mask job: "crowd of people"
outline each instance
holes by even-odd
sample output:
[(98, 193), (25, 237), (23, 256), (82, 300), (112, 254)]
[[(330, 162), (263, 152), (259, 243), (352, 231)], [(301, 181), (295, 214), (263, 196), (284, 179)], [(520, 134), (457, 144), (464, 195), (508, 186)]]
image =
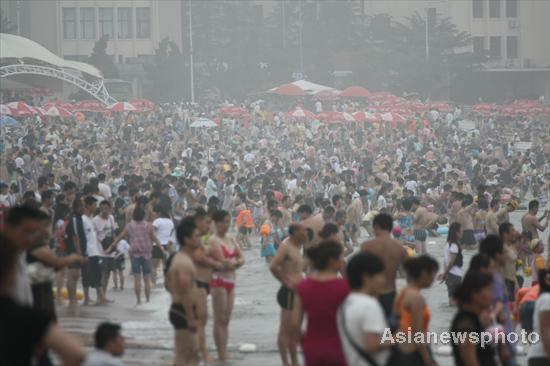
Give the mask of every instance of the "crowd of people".
[[(450, 329), (478, 333), (500, 326), (507, 335), (520, 327), (541, 335), (541, 342), (529, 348), (529, 365), (548, 364), (549, 346), (550, 280), (544, 255), (547, 246), (542, 237), (550, 217), (545, 210), (550, 189), (550, 139), (547, 120), (468, 115), (460, 107), (447, 114), (431, 111), (404, 125), (362, 123), (332, 124), (304, 121), (286, 121), (275, 112), (269, 119), (265, 107), (243, 103), (242, 108), (249, 110), (250, 118), (221, 119), (217, 129), (197, 129), (189, 126), (198, 116), (215, 117), (217, 107), (182, 104), (165, 104), (146, 114), (89, 114), (85, 123), (74, 120), (22, 121), (22, 126), (3, 130), (0, 200), (2, 220), (1, 290), (2, 346), (1, 364), (30, 364), (33, 357), (43, 366), (51, 363), (47, 349), (53, 349), (67, 364), (116, 365), (123, 348), (123, 339), (117, 324), (101, 324), (96, 333), (96, 350), (86, 358), (77, 341), (56, 324), (56, 306), (62, 306), (66, 287), (69, 305), (76, 308), (81, 287), (84, 304), (110, 305), (114, 291), (124, 291), (127, 262), (132, 276), (137, 307), (151, 298), (151, 288), (162, 280), (172, 299), (167, 316), (175, 331), (175, 366), (212, 362), (205, 336), (211, 294), (214, 342), (220, 362), (228, 361), (229, 326), (238, 285), (236, 273), (245, 264), (244, 251), (257, 250), (281, 285), (275, 297), (282, 311), (277, 342), (283, 366), (300, 364), (299, 345), (306, 365), (436, 365), (429, 345), (411, 341), (398, 345), (384, 340), (385, 332), (428, 332), (431, 313), (422, 292), (437, 280), (447, 284), (449, 303), (458, 307)], [(516, 365), (516, 344), (505, 343), (486, 348), (470, 342), (452, 345), (456, 365)], [(426, 250), (428, 236), (447, 236), (441, 264)], [(510, 213), (527, 204), (519, 229), (510, 224)], [(463, 131), (458, 121), (473, 117), (477, 128)], [(464, 250), (479, 251), (467, 265), (462, 258)], [(404, 274), (408, 285), (398, 290), (395, 279)], [(340, 103), (334, 109), (360, 108), (354, 103)], [(305, 318), (308, 324), (304, 333), (300, 332)], [(525, 150), (522, 141), (531, 142)]]

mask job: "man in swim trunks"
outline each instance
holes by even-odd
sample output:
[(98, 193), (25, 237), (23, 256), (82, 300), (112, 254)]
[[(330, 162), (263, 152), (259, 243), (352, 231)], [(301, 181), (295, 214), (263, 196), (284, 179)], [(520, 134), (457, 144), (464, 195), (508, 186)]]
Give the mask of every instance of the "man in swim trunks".
[(196, 226), (193, 218), (185, 218), (178, 226), (176, 232), (176, 237), (180, 245), (180, 249), (172, 259), (167, 272), (167, 277), (166, 286), (171, 295), (172, 303), (169, 313), (169, 319), (175, 330), (175, 354), (174, 365), (197, 365), (199, 361), (198, 343), (197, 339), (196, 298), (197, 287), (196, 286), (196, 270), (191, 257), (196, 248), (201, 245), (199, 231)]
[(416, 254), (422, 254), (426, 253), (427, 228), (432, 226), (437, 219), (437, 217), (434, 218), (428, 211), (425, 207), (421, 206), (419, 200), (416, 198), (412, 198), (411, 203), (411, 209), (414, 213), (413, 220), (413, 229), (414, 239)]
[(361, 251), (374, 254), (384, 261), (384, 270), (386, 279), (386, 283), (383, 288), (379, 292), (378, 300), (382, 306), (387, 319), (389, 320), (392, 311), (393, 303), (395, 296), (395, 280), (399, 267), (407, 258), (407, 251), (402, 241), (393, 239), (391, 235), (393, 227), (393, 220), (391, 216), (387, 214), (379, 214), (374, 217), (372, 224), (374, 232), (374, 239), (364, 242), (361, 246)]
[(474, 247), (477, 242), (474, 235), (474, 230), (473, 219), (476, 212), (477, 207), (477, 203), (473, 201), (473, 197), (470, 195), (465, 195), (461, 204), (461, 208), (457, 215), (457, 222), (460, 223), (463, 232), (462, 236), (461, 243), (464, 247), (470, 249)]
[(194, 219), (203, 245), (198, 246), (194, 251), (192, 256), (196, 269), (197, 301), (197, 307), (198, 327), (197, 332), (199, 349), (202, 360), (206, 363), (210, 363), (214, 360), (209, 354), (206, 346), (205, 331), (205, 327), (208, 319), (207, 298), (210, 292), (209, 284), (212, 279), (212, 274), (213, 270), (224, 270), (224, 264), (211, 258), (208, 243), (210, 236), (210, 232), (211, 220), (204, 209), (200, 208), (195, 211)]
[[(548, 226), (550, 217), (549, 213), (545, 212), (540, 218), (537, 218), (537, 214), (539, 209), (539, 200), (533, 200), (529, 202), (528, 208), (528, 212), (522, 217), (521, 222), (523, 231), (527, 231), (531, 233), (533, 239), (538, 239), (539, 235), (538, 231), (544, 232)], [(546, 218), (544, 226), (540, 223)]]
[[(282, 243), (278, 251), (271, 264), (270, 269), (274, 276), (281, 282), (281, 286), (277, 294), (277, 301), (281, 308), (280, 324), (278, 338), (278, 346), (283, 366), (293, 365), (298, 366), (297, 345), (293, 340), (291, 332), (291, 316), (295, 294), (293, 289), (303, 279), (303, 261), (301, 253), (302, 244), (307, 240), (307, 231), (305, 226), (300, 223), (292, 223), (289, 227), (289, 236)], [(291, 363), (289, 363), (288, 354), (290, 354)]]

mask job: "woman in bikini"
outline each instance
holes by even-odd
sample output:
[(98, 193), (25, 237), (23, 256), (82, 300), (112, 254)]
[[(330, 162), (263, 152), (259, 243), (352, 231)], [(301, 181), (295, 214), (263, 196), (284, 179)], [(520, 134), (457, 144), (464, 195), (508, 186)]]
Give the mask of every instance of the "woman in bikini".
[(210, 254), (214, 260), (227, 263), (228, 270), (221, 271), (217, 271), (212, 274), (212, 280), (210, 284), (213, 304), (214, 332), (214, 338), (220, 361), (224, 362), (227, 361), (227, 353), (226, 349), (228, 340), (228, 329), (235, 298), (235, 293), (234, 289), (236, 276), (235, 271), (244, 264), (244, 259), (235, 238), (227, 234), (229, 229), (231, 220), (228, 212), (222, 210), (215, 212), (212, 216), (216, 230), (209, 240)]

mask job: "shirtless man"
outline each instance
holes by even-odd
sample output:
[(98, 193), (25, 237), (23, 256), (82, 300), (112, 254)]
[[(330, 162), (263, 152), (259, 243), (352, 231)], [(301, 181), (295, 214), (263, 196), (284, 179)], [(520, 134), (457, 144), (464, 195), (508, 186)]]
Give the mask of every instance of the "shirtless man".
[(385, 273), (386, 283), (383, 290), (381, 290), (378, 299), (384, 310), (386, 317), (389, 318), (392, 310), (393, 304), (396, 294), (396, 277), (399, 266), (404, 262), (407, 257), (407, 252), (404, 246), (404, 243), (398, 240), (392, 239), (391, 234), (393, 226), (393, 220), (391, 216), (387, 214), (378, 214), (373, 221), (373, 227), (375, 238), (363, 243), (361, 249), (362, 251), (374, 254), (381, 258), (385, 266)]
[[(292, 223), (289, 227), (289, 236), (284, 240), (271, 264), (270, 269), (274, 276), (281, 282), (281, 286), (277, 294), (277, 301), (281, 308), (280, 323), (278, 338), (278, 346), (283, 366), (298, 366), (297, 346), (291, 335), (291, 316), (294, 299), (294, 288), (303, 279), (303, 261), (301, 251), (302, 245), (307, 239), (307, 232), (305, 226), (300, 223)], [(290, 353), (290, 364), (288, 359)]]
[(413, 220), (413, 232), (415, 239), (415, 246), (416, 254), (422, 254), (426, 253), (426, 244), (427, 234), (426, 229), (430, 227), (437, 221), (437, 216), (431, 215), (425, 207), (421, 206), (417, 198), (412, 198), (411, 203), (412, 201), (411, 209), (414, 213)]
[(213, 362), (213, 358), (209, 355), (206, 345), (205, 332), (205, 327), (208, 319), (207, 298), (210, 292), (209, 284), (212, 279), (213, 270), (223, 270), (224, 267), (222, 263), (211, 258), (210, 253), (210, 248), (207, 244), (210, 237), (211, 220), (204, 209), (198, 208), (194, 216), (194, 221), (199, 233), (203, 245), (198, 246), (193, 253), (192, 256), (196, 269), (197, 299), (197, 309), (198, 327), (197, 332), (199, 349), (203, 362), (206, 364)]
[[(533, 200), (529, 202), (528, 208), (528, 212), (523, 216), (521, 220), (522, 226), (522, 231), (529, 231), (532, 235), (532, 239), (538, 239), (539, 237), (538, 231), (544, 232), (548, 226), (550, 217), (550, 215), (548, 211), (538, 219), (537, 215), (539, 207), (539, 200)], [(546, 221), (544, 225), (541, 225), (541, 223), (546, 217)]]
[(322, 213), (317, 214), (313, 216), (313, 211), (310, 206), (306, 205), (301, 205), (297, 211), (300, 217), (300, 221), (305, 227), (308, 234), (307, 236), (307, 240), (304, 245), (305, 249), (307, 249), (312, 246), (319, 244), (320, 238), (318, 234), (320, 230), (321, 230), (325, 223), (323, 218)]
[(196, 331), (197, 331), (196, 306), (197, 299), (196, 274), (196, 270), (191, 256), (196, 249), (201, 245), (199, 232), (192, 218), (188, 218), (183, 220), (178, 226), (176, 232), (176, 237), (180, 245), (180, 249), (166, 266), (168, 267), (166, 285), (167, 289), (170, 293), (172, 302), (169, 313), (169, 319), (175, 330), (175, 354), (174, 365), (197, 365), (199, 361), (199, 356)]
[(474, 234), (474, 229), (473, 220), (477, 206), (477, 203), (473, 202), (473, 197), (470, 195), (465, 195), (461, 205), (462, 206), (457, 215), (457, 222), (460, 223), (463, 233), (462, 237), (461, 242), (466, 248), (473, 248), (476, 244), (476, 240)]
[(367, 202), (367, 192), (364, 190), (359, 190), (359, 197), (353, 199), (347, 209), (347, 219), (349, 226), (349, 233), (353, 244), (356, 245), (360, 235), (360, 228), (364, 213), (364, 212), (368, 212), (368, 207), (364, 207), (364, 202)]
[(459, 192), (453, 192), (452, 195), (452, 199), (453, 201), (449, 209), (449, 227), (452, 223), (457, 222), (457, 215), (461, 208), (461, 206), (462, 198), (463, 194)]
[(504, 218), (508, 212), (507, 206), (501, 209), (499, 207), (500, 205), (498, 199), (493, 199), (490, 204), (490, 207), (485, 218), (486, 222), (486, 229), (487, 235), (499, 235), (499, 227), (500, 223)]

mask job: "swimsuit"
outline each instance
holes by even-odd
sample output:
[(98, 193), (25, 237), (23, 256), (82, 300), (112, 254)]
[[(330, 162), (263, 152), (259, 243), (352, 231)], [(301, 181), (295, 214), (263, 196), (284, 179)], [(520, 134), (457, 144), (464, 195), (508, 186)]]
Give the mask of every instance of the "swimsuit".
[[(179, 304), (172, 304), (169, 311), (169, 318), (170, 322), (176, 330), (182, 330), (187, 329), (188, 324), (187, 321), (187, 316), (184, 309), (183, 305)], [(196, 317), (196, 308), (194, 304), (193, 309), (195, 319)]]
[(427, 234), (425, 229), (414, 229), (414, 237), (416, 241), (425, 242), (427, 238)]
[(212, 281), (210, 283), (210, 287), (215, 288), (224, 288), (227, 292), (231, 292), (234, 289), (235, 285), (235, 281), (232, 279), (222, 277), (214, 273), (212, 277)]
[(211, 293), (210, 292), (210, 287), (208, 282), (200, 281), (201, 280), (196, 280), (196, 284), (198, 288), (202, 288), (206, 290), (207, 294)]
[[(210, 287), (215, 288), (224, 288), (227, 292), (231, 292), (235, 286), (235, 280), (230, 278), (226, 278), (221, 276), (215, 271), (212, 276), (212, 280), (210, 283)], [(223, 256), (227, 259), (232, 258), (237, 258), (237, 251), (236, 247), (231, 253), (222, 243), (221, 248)]]
[(294, 291), (282, 285), (277, 293), (277, 301), (281, 308), (287, 310), (292, 310), (294, 301), (294, 295), (295, 297)]

